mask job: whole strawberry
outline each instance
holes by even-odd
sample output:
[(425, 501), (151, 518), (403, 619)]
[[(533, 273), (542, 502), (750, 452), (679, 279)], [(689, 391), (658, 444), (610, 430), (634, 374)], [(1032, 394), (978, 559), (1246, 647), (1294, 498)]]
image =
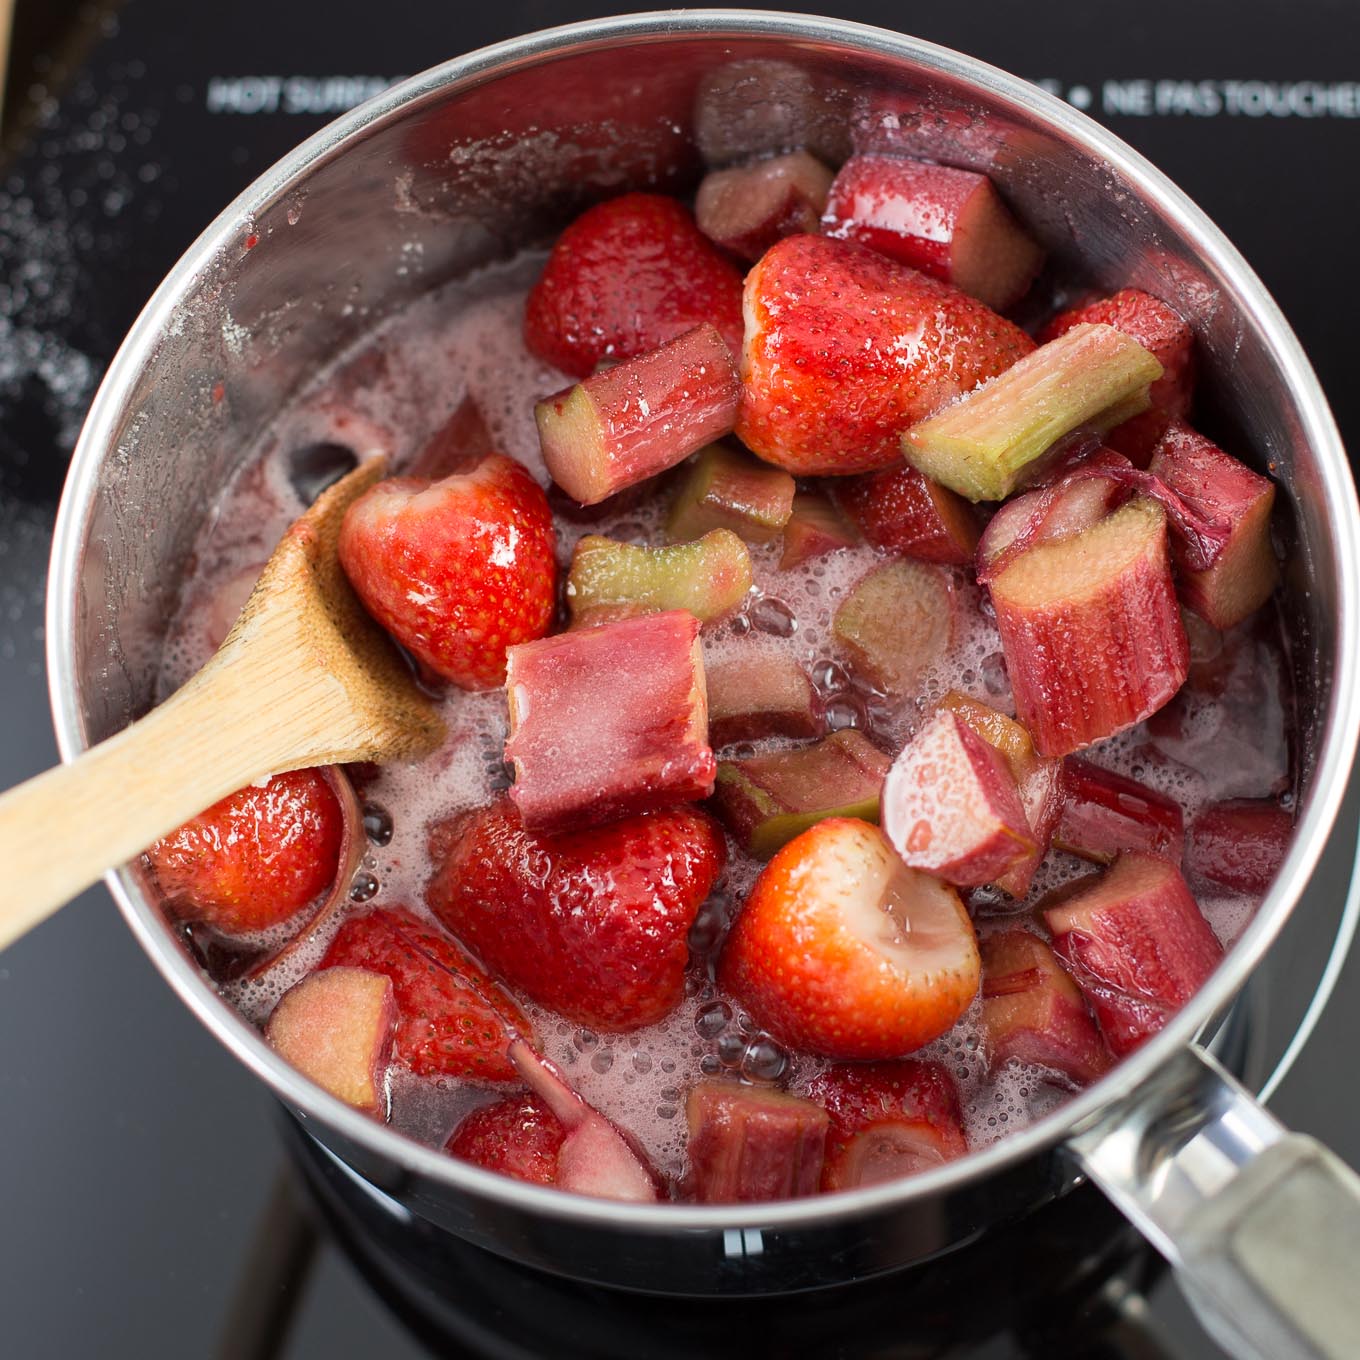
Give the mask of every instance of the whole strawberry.
[(660, 1020), (682, 1000), (690, 927), (725, 864), (725, 840), (710, 816), (691, 807), (675, 807), (568, 834), (550, 835), (527, 832), (508, 798), (445, 823), (431, 839), (436, 872), (427, 890), (427, 902), (437, 917), (505, 983), (578, 1023), (617, 1032)]
[(538, 1185), (555, 1185), (558, 1177), (558, 1156), (568, 1131), (542, 1100), (534, 1094), (526, 1092), (475, 1109), (459, 1123), (444, 1146), (451, 1155), (496, 1172)]
[(822, 820), (783, 847), (761, 873), (729, 934), (720, 960), (719, 982), (765, 1028), (786, 1044), (828, 1057), (860, 1060), (898, 1057), (914, 1051), (954, 1026), (978, 991), (981, 965), (973, 929), (962, 903), (952, 887), (904, 865), (878, 828), (856, 819), (835, 817)]
[(152, 845), (145, 854), (172, 912), (181, 919), (205, 922), (230, 935), (259, 930), (285, 921), (327, 889), (336, 875), (344, 820), (336, 796), (318, 770), (306, 769), (273, 776), (264, 786), (252, 785), (228, 796)]
[(745, 282), (746, 329), (741, 368), (742, 394), (735, 433), (756, 454), (798, 475), (857, 473), (901, 464), (900, 436), (908, 427), (1007, 368), (1035, 347), (1025, 333), (972, 297), (860, 244), (799, 234), (776, 243), (753, 268)]
[(554, 613), (557, 571), (552, 516), (543, 490), (520, 464), (494, 453), (469, 470), (432, 483), (409, 477), (385, 479), (360, 497), (345, 514), (338, 545), (339, 561), (369, 614), (433, 673), (468, 690), (493, 688), (504, 682), (506, 648), (547, 633)]
[(735, 357), (742, 343), (741, 271), (701, 233), (688, 210), (675, 199), (657, 194), (631, 193), (597, 205), (578, 217), (557, 239), (539, 279), (527, 298), (524, 327), (526, 344), (534, 354), (576, 378), (588, 378), (602, 361), (615, 362), (650, 351), (705, 321), (715, 325)]
[(513, 1081), (517, 1072), (506, 1053), (514, 1035), (531, 1036), (531, 1027), (521, 1012), (454, 940), (404, 907), (387, 907), (348, 918), (335, 937), (318, 967), (322, 969), (340, 966), (363, 969), (387, 976), (393, 982), (397, 1011), (393, 1056), (419, 1076), (452, 1076), (485, 1081)]

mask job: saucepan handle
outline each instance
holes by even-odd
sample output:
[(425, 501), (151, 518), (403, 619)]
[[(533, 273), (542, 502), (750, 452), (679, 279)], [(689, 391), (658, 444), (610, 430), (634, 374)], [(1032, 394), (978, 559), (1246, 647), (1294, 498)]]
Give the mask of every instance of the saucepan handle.
[(1231, 1354), (1244, 1360), (1353, 1360), (1360, 1355), (1360, 1289), (1354, 1274), (1360, 1255), (1360, 1177), (1316, 1140), (1289, 1132), (1207, 1053), (1190, 1047), (1165, 1067), (1150, 1086), (1115, 1104), (1099, 1123), (1075, 1139), (1072, 1146), (1086, 1173), (1168, 1259), (1206, 1328)]

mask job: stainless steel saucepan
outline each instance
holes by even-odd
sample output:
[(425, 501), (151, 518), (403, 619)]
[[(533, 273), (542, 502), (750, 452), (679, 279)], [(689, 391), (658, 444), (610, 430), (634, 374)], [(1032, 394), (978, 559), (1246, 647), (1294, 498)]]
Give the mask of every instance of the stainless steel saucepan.
[(1284, 318), (1239, 254), (1181, 192), (1107, 130), (1020, 79), (938, 47), (883, 31), (815, 18), (741, 11), (674, 11), (581, 24), (508, 42), (435, 67), (339, 119), (261, 177), (212, 224), (160, 287), (115, 359), (84, 428), (63, 501), (52, 561), (49, 632), (52, 702), (65, 758), (116, 731), (149, 705), (161, 639), (204, 516), (257, 433), (315, 368), (414, 296), (557, 229), (585, 203), (631, 187), (692, 188), (702, 162), (803, 143), (835, 159), (857, 138), (988, 172), (1056, 259), (1097, 287), (1144, 286), (1195, 319), (1207, 397), (1242, 455), (1269, 469), (1282, 488), (1288, 612), (1297, 625), (1302, 764), (1296, 841), (1259, 913), (1209, 982), (1156, 1038), (1050, 1117), (980, 1152), (912, 1179), (809, 1200), (746, 1207), (632, 1206), (568, 1196), (496, 1176), (404, 1139), (309, 1085), (217, 996), (169, 928), (138, 865), (110, 874), (109, 885), (135, 935), (186, 1004), (352, 1172), (415, 1216), (502, 1254), (564, 1274), (630, 1288), (708, 1294), (801, 1289), (892, 1269), (944, 1252), (1091, 1176), (1177, 1266), (1214, 1329), (1241, 1356), (1360, 1355), (1360, 1297), (1349, 1277), (1360, 1252), (1360, 1193), (1350, 1172), (1312, 1141), (1286, 1132), (1202, 1048), (1303, 897), (1338, 810), (1360, 723), (1357, 633), (1359, 517), (1343, 450), (1317, 381)]

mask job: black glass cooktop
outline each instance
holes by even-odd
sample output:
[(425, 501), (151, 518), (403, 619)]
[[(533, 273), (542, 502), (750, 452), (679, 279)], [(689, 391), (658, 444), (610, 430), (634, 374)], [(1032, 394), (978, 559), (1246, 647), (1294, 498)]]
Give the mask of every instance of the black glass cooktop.
[[(460, 1285), (485, 1305), (458, 1339), (409, 1319), (372, 1260), (355, 1265), (344, 1210), (299, 1215), (301, 1191), (270, 1097), (186, 1014), (134, 944), (101, 886), (0, 957), (0, 1354), (28, 1357), (281, 1357), (603, 1354), (611, 1321), (639, 1322), (636, 1303), (566, 1296), (529, 1276), (494, 1281), (470, 1258), (451, 1265), (446, 1291), (455, 1305)], [(543, 26), (614, 12), (619, 6), (508, 0), (495, 5), (299, 0), (209, 7), (159, 0), (104, 5), (18, 0), (0, 177), (0, 788), (39, 771), (55, 759), (43, 676), (42, 601), (50, 529), (69, 453), (95, 387), (120, 338), (162, 274), (222, 205), (291, 145), (386, 83), (461, 52)], [(908, 30), (1024, 74), (1101, 119), (1164, 168), (1228, 231), (1276, 295), (1315, 362), (1345, 432), (1360, 441), (1360, 392), (1353, 379), (1360, 278), (1353, 266), (1360, 103), (1356, 18), (1347, 0), (1298, 0), (1285, 19), (1274, 4), (1140, 0), (1135, 6), (975, 0), (965, 5), (825, 4), (837, 16)], [(1169, 1283), (1135, 1267), (1096, 1307), (1073, 1308), (1071, 1325), (997, 1338), (950, 1354), (1194, 1358), (1216, 1356)], [(1280, 1115), (1360, 1163), (1360, 1103), (1350, 1077), (1353, 1035), (1360, 1032), (1360, 970), (1349, 967), (1314, 1039), (1273, 1103)], [(900, 1345), (844, 1302), (826, 1301), (815, 1329), (767, 1328), (766, 1355), (913, 1356), (906, 1317)], [(1346, 847), (1313, 891), (1345, 892)], [(1076, 1202), (1090, 1232), (1114, 1233), (1097, 1201)], [(513, 1314), (562, 1318), (561, 1332), (516, 1329)]]

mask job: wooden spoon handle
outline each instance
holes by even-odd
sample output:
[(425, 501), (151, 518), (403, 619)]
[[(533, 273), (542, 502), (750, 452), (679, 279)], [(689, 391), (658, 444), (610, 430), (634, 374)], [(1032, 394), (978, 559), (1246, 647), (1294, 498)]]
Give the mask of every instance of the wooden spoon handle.
[(143, 719), (69, 763), (52, 769), (0, 795), (0, 855), (5, 891), (0, 896), (0, 950), (42, 921), (109, 869), (133, 858), (154, 841), (226, 795), (266, 775), (306, 761), (279, 760), (280, 748), (287, 752), (287, 732), (267, 731), (264, 740), (229, 719), (230, 697), (204, 673)]

